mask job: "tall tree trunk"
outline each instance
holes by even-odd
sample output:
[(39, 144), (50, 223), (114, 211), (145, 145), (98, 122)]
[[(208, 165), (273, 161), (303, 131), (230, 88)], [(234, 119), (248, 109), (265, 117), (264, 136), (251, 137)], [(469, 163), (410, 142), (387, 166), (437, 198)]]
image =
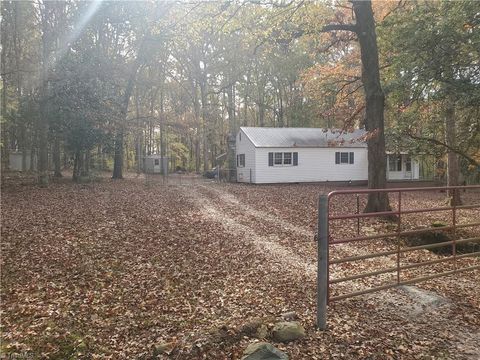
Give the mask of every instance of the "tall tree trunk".
[(136, 139), (135, 149), (136, 163), (136, 170), (137, 174), (140, 174), (142, 171), (142, 134), (140, 133), (141, 134), (137, 134)]
[[(454, 102), (450, 99), (446, 100), (445, 119), (445, 135), (446, 145), (452, 148), (456, 148), (456, 136), (455, 113), (455, 109)], [(457, 153), (448, 149), (447, 154), (447, 186), (456, 186), (460, 185), (459, 182), (460, 167)], [(450, 190), (449, 189), (448, 194), (450, 205), (453, 206), (461, 205), (462, 203), (460, 195), (460, 191)]]
[(42, 17), (42, 58), (40, 82), (40, 94), (41, 98), (40, 103), (40, 117), (38, 129), (38, 163), (37, 167), (38, 175), (38, 181), (41, 187), (48, 185), (48, 139), (49, 117), (49, 107), (48, 105), (50, 88), (49, 87), (49, 64), (52, 47), (53, 29), (52, 31), (53, 24), (50, 23), (53, 21), (55, 3), (44, 1), (43, 4), (44, 7)]
[(87, 148), (84, 152), (84, 158), (82, 172), (82, 176), (87, 177), (90, 175), (90, 169), (91, 155), (91, 151), (88, 149)]
[(114, 179), (123, 179), (123, 147), (124, 135), (123, 124), (121, 124), (115, 135), (114, 158), (114, 165), (112, 177)]
[(194, 112), (195, 119), (196, 133), (194, 134), (195, 138), (194, 142), (195, 144), (195, 172), (198, 174), (200, 171), (201, 156), (200, 153), (200, 141), (199, 139), (200, 135), (199, 133), (201, 128), (200, 121), (200, 108), (198, 98), (198, 91), (196, 82), (193, 82), (192, 87), (193, 92)]
[(53, 152), (54, 172), (54, 177), (58, 178), (62, 177), (61, 168), (61, 160), (60, 147), (60, 143), (59, 134), (55, 132), (55, 135), (53, 147)]
[[(357, 34), (360, 47), (362, 68), (362, 83), (364, 88), (366, 101), (365, 112), (365, 128), (371, 135), (367, 141), (368, 153), (368, 187), (371, 189), (383, 189), (387, 187), (386, 170), (386, 159), (384, 125), (384, 104), (385, 96), (380, 83), (379, 63), (375, 24), (372, 8), (371, 1), (355, 0), (351, 0), (356, 20), (356, 24), (332, 24), (324, 26), (322, 32), (333, 31), (349, 31)], [(369, 193), (365, 212), (382, 212), (391, 210), (387, 192)]]
[[(366, 109), (365, 120), (366, 130), (375, 134), (367, 140), (368, 151), (368, 188), (373, 189), (381, 189), (386, 188), (387, 183), (386, 176), (386, 160), (384, 126), (384, 101), (385, 97), (380, 82), (378, 52), (375, 25), (371, 3), (370, 1), (353, 1), (353, 7), (356, 17), (356, 31), (359, 41), (361, 53), (362, 71), (362, 81), (364, 88), (366, 99)], [(381, 212), (390, 210), (389, 199), (387, 193), (369, 193), (365, 212)]]
[(278, 103), (277, 102), (278, 108), (277, 127), (284, 127), (285, 123), (284, 122), (284, 115), (283, 102), (283, 98), (281, 89), (281, 85), (282, 84), (278, 83), (278, 87), (276, 92)]
[(207, 117), (207, 90), (206, 77), (202, 77), (202, 81), (200, 83), (201, 108), (202, 126), (202, 139), (203, 161), (203, 169), (205, 173), (208, 169), (208, 135), (209, 127), (207, 121), (208, 121)]
[(27, 146), (27, 138), (25, 124), (23, 124), (20, 133), (20, 140), (22, 152), (21, 167), (23, 172), (27, 171), (27, 155), (28, 151)]
[(227, 109), (229, 121), (229, 133), (226, 140), (227, 145), (227, 149), (228, 169), (229, 167), (228, 176), (228, 181), (234, 181), (230, 178), (230, 174), (234, 174), (232, 170), (236, 169), (235, 150), (230, 148), (229, 143), (229, 139), (235, 136), (237, 129), (236, 121), (235, 116), (235, 110), (234, 92), (233, 85), (227, 89), (227, 103), (228, 101)]
[(147, 141), (148, 145), (147, 155), (151, 155), (152, 154), (153, 144), (153, 128), (152, 119), (149, 119), (148, 133), (148, 137)]
[(235, 99), (234, 101), (235, 93), (234, 86), (232, 85), (227, 88), (227, 109), (229, 124), (229, 130), (231, 133), (235, 133), (236, 131), (235, 107)]
[(251, 79), (250, 71), (247, 72), (247, 73), (245, 85), (244, 104), (244, 113), (243, 126), (248, 126), (248, 101), (250, 85), (250, 77)]
[[(163, 160), (166, 156), (166, 117), (164, 107), (165, 94), (164, 93), (164, 78), (165, 74), (163, 74), (161, 87), (160, 92), (160, 125), (159, 123), (160, 129), (160, 144), (161, 166), (161, 174), (166, 175), (165, 171), (163, 164)], [(153, 105), (153, 98), (152, 100), (151, 113), (153, 117), (154, 112)]]
[(80, 178), (81, 158), (81, 152), (77, 150), (74, 155), (74, 160), (73, 169), (72, 180), (75, 182), (79, 182)]
[(126, 140), (124, 140), (124, 146), (125, 150), (124, 152), (125, 160), (124, 165), (126, 166), (127, 172), (130, 168), (130, 164), (131, 160), (130, 153), (129, 141), (128, 136)]
[(137, 129), (135, 139), (135, 148), (136, 170), (138, 176), (140, 174), (142, 170), (141, 166), (142, 162), (141, 150), (142, 146), (141, 147), (142, 141), (142, 131), (140, 118), (139, 103), (139, 98), (138, 89), (136, 92), (135, 99), (136, 111), (137, 125)]
[(104, 171), (110, 170), (108, 168), (108, 166), (105, 152), (102, 146), (100, 150), (101, 164), (101, 169)]
[[(114, 165), (112, 177), (114, 179), (123, 179), (124, 141), (124, 135), (126, 123), (128, 112), (128, 108), (131, 96), (133, 92), (134, 87), (138, 71), (140, 67), (141, 63), (140, 59), (141, 53), (139, 53), (135, 61), (127, 82), (122, 104), (121, 113), (120, 123), (117, 130), (115, 138), (114, 157)], [(140, 48), (139, 52), (142, 52), (142, 48)]]
[(47, 89), (43, 87), (45, 93), (45, 97), (42, 101), (40, 107), (40, 121), (38, 135), (38, 181), (41, 186), (47, 186), (49, 181), (48, 174), (48, 109), (46, 95)]
[(14, 46), (16, 69), (16, 87), (17, 107), (18, 105), (16, 120), (16, 126), (19, 130), (19, 137), (18, 139), (19, 149), (22, 153), (22, 171), (26, 171), (27, 148), (26, 145), (26, 128), (25, 119), (23, 119), (22, 102), (22, 74), (21, 67), (22, 49), (21, 34), (19, 24), (19, 17), (21, 13), (22, 2), (14, 2), (15, 12), (15, 23)]
[(263, 80), (259, 85), (258, 92), (258, 96), (259, 124), (260, 128), (265, 126), (265, 107), (266, 109), (265, 100), (265, 86), (263, 82)]
[(34, 126), (33, 132), (30, 145), (31, 145), (30, 150), (30, 158), (29, 171), (34, 172), (32, 171), (36, 171), (37, 157), (37, 152), (38, 132), (37, 127), (39, 126)]
[(63, 167), (64, 169), (69, 168), (69, 160), (66, 152), (64, 150), (63, 155)]
[[(8, 125), (6, 118), (7, 116), (7, 78), (6, 74), (2, 74), (2, 85), (1, 108), (1, 114), (0, 125), (2, 130), (1, 159), (1, 173), (3, 174), (5, 170), (9, 168), (9, 133), (7, 129)], [(1, 57), (1, 66), (2, 72), (6, 72), (6, 41), (7, 37), (6, 22), (6, 18), (4, 12), (4, 8), (3, 3), (1, 7), (2, 12), (1, 27), (1, 42), (2, 46)]]

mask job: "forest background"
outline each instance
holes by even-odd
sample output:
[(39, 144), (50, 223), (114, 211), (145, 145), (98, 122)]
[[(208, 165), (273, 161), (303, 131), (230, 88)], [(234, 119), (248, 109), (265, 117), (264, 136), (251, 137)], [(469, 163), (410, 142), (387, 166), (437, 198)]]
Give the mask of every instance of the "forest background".
[[(348, 130), (365, 126), (365, 95), (358, 33), (346, 30), (356, 19), (351, 2), (281, 1), (155, 2), (90, 1), (33, 1), (1, 1), (1, 120), (2, 170), (8, 169), (9, 152), (22, 152), (22, 170), (38, 170), (40, 183), (46, 183), (51, 175), (60, 176), (63, 169), (72, 168), (74, 181), (86, 176), (94, 169), (112, 171), (113, 178), (122, 178), (125, 169), (141, 171), (143, 158), (153, 153), (170, 158), (170, 169), (203, 172), (218, 164), (216, 158), (228, 151), (228, 139), (242, 126), (299, 127), (321, 127)], [(444, 171), (448, 153), (458, 159), (459, 168), (466, 178), (476, 179), (480, 163), (480, 4), (474, 1), (372, 1), (378, 47), (380, 79), (385, 96), (385, 133), (388, 151), (406, 151), (429, 157), (439, 176)]]

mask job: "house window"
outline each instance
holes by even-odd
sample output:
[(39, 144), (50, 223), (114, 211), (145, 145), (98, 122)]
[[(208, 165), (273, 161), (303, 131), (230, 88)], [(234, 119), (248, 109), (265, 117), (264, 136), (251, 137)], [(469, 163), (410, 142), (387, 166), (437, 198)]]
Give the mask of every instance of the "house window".
[(274, 152), (276, 153), (271, 152), (269, 153), (268, 154), (268, 165), (271, 166), (298, 166), (298, 152)]
[(154, 165), (159, 165), (159, 159), (154, 159)]
[(277, 165), (282, 165), (283, 163), (283, 153), (279, 152), (275, 152), (277, 153), (274, 153), (274, 164)]
[(409, 156), (407, 156), (405, 162), (406, 171), (409, 172), (413, 171), (412, 170), (412, 164), (411, 157)]
[(335, 155), (335, 163), (338, 164), (354, 164), (354, 152), (336, 152)]
[(237, 156), (237, 167), (245, 167), (245, 154), (240, 154), (238, 155)]
[(398, 171), (402, 171), (402, 162), (401, 155), (389, 155), (389, 171), (393, 171), (391, 172)]

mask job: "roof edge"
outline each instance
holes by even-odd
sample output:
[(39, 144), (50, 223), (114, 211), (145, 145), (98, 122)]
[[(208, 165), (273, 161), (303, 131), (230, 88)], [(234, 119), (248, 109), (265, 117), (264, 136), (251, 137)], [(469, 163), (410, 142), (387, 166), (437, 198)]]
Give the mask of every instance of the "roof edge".
[(243, 129), (247, 127), (240, 127), (239, 130), (240, 132), (241, 130), (244, 134), (250, 141), (254, 146), (255, 148), (259, 148), (260, 146), (257, 145), (251, 138)]
[[(265, 146), (256, 144), (253, 140), (244, 129), (249, 128), (275, 129), (283, 129), (286, 127), (266, 127), (244, 126), (240, 126), (238, 131), (242, 131), (247, 138), (248, 138), (255, 148), (293, 148), (291, 149), (300, 148), (356, 148), (360, 149), (368, 147), (367, 146), (365, 141), (362, 142), (366, 145), (364, 146), (347, 146), (349, 147), (341, 146), (285, 146), (281, 147), (275, 146)], [(341, 129), (319, 128), (295, 127), (291, 129), (319, 129), (323, 131), (325, 130), (333, 132), (337, 132), (337, 131), (341, 133), (345, 132)], [(363, 129), (357, 129), (354, 131), (361, 130)], [(354, 133), (350, 132), (346, 131), (348, 133)]]

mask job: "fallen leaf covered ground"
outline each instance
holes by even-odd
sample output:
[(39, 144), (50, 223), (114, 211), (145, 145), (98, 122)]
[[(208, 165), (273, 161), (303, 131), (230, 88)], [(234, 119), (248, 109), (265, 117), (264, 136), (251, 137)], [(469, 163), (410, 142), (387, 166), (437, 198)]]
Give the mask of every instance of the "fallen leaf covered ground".
[[(274, 344), (294, 359), (387, 359), (478, 359), (480, 355), (480, 269), (421, 283), (409, 289), (397, 288), (335, 302), (329, 307), (328, 332), (315, 330), (316, 298), (316, 244), (313, 240), (316, 224), (318, 194), (333, 189), (320, 185), (272, 185), (258, 186), (191, 181), (180, 184), (165, 184), (130, 178), (122, 181), (107, 180), (81, 185), (65, 182), (39, 188), (27, 182), (7, 182), (2, 189), (2, 354), (26, 354), (32, 358), (67, 359), (152, 359), (156, 345), (168, 343), (168, 351), (156, 356), (175, 359), (238, 359), (247, 345), (255, 340), (239, 334), (239, 328), (258, 318), (271, 322), (287, 311), (295, 311), (307, 332), (306, 338), (287, 344)], [(405, 198), (406, 207), (439, 205), (445, 194), (421, 192)], [(383, 241), (363, 246), (348, 245), (333, 255), (344, 255), (388, 249), (391, 243)], [(405, 217), (405, 228), (425, 225), (434, 220), (448, 221), (449, 214)], [(346, 275), (385, 264), (379, 263), (339, 267), (332, 275)], [(366, 220), (362, 225), (363, 235), (388, 229), (389, 223)], [(355, 210), (356, 202), (340, 196), (333, 206), (338, 213)], [(345, 222), (332, 228), (338, 236), (349, 236), (356, 231), (356, 223)], [(480, 217), (476, 208), (458, 215), (462, 221), (477, 221)], [(408, 261), (425, 261), (441, 257), (424, 250)], [(374, 284), (354, 282), (346, 287), (331, 291), (345, 291)], [(471, 192), (465, 199), (471, 203), (480, 202), (480, 193)], [(461, 260), (465, 266), (479, 265), (479, 257)], [(465, 235), (479, 235), (478, 226)]]

